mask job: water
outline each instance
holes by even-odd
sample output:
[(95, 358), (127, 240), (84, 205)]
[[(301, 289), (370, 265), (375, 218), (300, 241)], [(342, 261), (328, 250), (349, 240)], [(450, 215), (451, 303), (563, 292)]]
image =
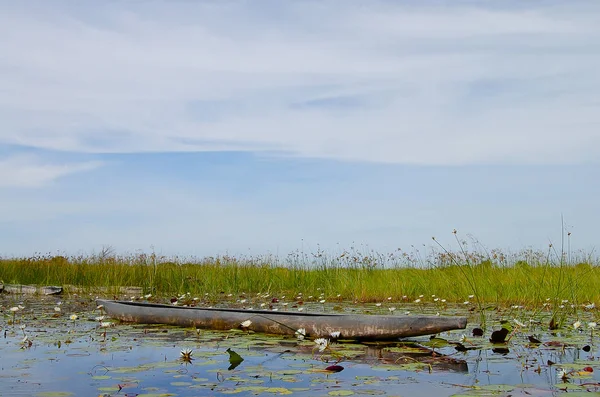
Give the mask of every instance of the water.
[[(0, 352), (0, 396), (158, 396), (259, 395), (334, 396), (338, 395), (435, 396), (479, 395), (510, 396), (550, 396), (568, 392), (568, 396), (600, 394), (596, 339), (590, 332), (566, 328), (557, 334), (530, 328), (515, 333), (506, 345), (493, 345), (488, 342), (489, 332), (479, 338), (470, 336), (469, 329), (438, 335), (449, 342), (458, 342), (464, 332), (469, 336), (461, 343), (470, 350), (458, 352), (453, 344), (435, 343), (435, 354), (416, 346), (431, 344), (430, 338), (415, 338), (417, 345), (405, 342), (388, 344), (333, 344), (321, 354), (313, 342), (250, 334), (239, 331), (217, 332), (170, 327), (122, 324), (102, 329), (92, 299), (70, 299), (57, 307), (58, 298), (29, 298), (23, 302), (19, 297), (3, 295), (2, 306)], [(530, 343), (527, 336), (534, 332), (544, 342), (555, 342), (549, 345)], [(242, 356), (243, 361), (233, 366), (227, 348)], [(184, 362), (181, 358), (182, 349), (192, 349), (192, 362)], [(343, 370), (336, 373), (324, 369), (339, 360)], [(9, 308), (20, 303), (25, 307), (14, 315)], [(69, 320), (70, 314), (77, 314), (79, 319)], [(560, 371), (566, 371), (565, 380), (561, 379)], [(583, 346), (591, 346), (589, 351), (582, 350)]]

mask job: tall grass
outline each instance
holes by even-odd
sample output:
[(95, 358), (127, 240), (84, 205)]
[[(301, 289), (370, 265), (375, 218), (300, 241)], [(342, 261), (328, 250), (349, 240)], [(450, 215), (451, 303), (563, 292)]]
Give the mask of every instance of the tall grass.
[(188, 293), (197, 296), (204, 295), (217, 296), (222, 293), (237, 295), (263, 293), (292, 296), (302, 293), (304, 297), (323, 295), (327, 300), (338, 299), (371, 302), (388, 300), (412, 302), (417, 299), (432, 301), (434, 295), (440, 301), (463, 303), (472, 294), (477, 302), (488, 304), (539, 304), (549, 299), (556, 303), (565, 299), (572, 303), (600, 303), (600, 274), (597, 261), (589, 257), (573, 256), (571, 262), (554, 260), (548, 253), (526, 250), (514, 255), (506, 255), (498, 251), (484, 252), (461, 247), (458, 251), (437, 250), (424, 255), (415, 250), (410, 253), (399, 251), (385, 255), (371, 251), (361, 252), (356, 247), (337, 255), (329, 255), (320, 250), (315, 254), (294, 253), (284, 259), (267, 256), (261, 257), (238, 257), (223, 256), (198, 259), (158, 257), (154, 254), (81, 256), (73, 257), (42, 255), (29, 258), (0, 258), (0, 281), (4, 283), (50, 285), (75, 286), (86, 288), (91, 292), (101, 287), (137, 286), (143, 288), (145, 293), (166, 296)]

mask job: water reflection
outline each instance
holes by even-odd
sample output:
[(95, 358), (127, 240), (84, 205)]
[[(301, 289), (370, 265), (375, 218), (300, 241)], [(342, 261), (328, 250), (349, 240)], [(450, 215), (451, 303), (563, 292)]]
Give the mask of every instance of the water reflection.
[[(34, 395), (44, 392), (62, 392), (76, 395), (136, 396), (172, 393), (182, 396), (237, 394), (244, 395), (274, 395), (290, 393), (300, 396), (358, 394), (373, 395), (450, 396), (454, 394), (493, 392), (518, 395), (555, 393), (565, 387), (557, 368), (573, 372), (568, 380), (575, 391), (595, 391), (596, 373), (582, 374), (574, 373), (585, 364), (596, 369), (597, 346), (587, 336), (576, 339), (568, 335), (541, 334), (539, 344), (531, 344), (526, 335), (515, 335), (507, 345), (491, 345), (485, 337), (471, 339), (471, 350), (457, 351), (454, 344), (432, 348), (427, 346), (427, 338), (392, 343), (370, 344), (335, 344), (329, 353), (319, 353), (312, 342), (236, 332), (215, 332), (159, 326), (121, 325), (104, 329), (99, 327), (92, 301), (75, 302), (72, 306), (65, 302), (62, 315), (52, 310), (56, 302), (49, 300), (42, 302), (26, 302), (27, 310), (12, 325), (12, 317), (6, 313), (1, 317), (0, 371), (1, 395)], [(180, 360), (182, 349), (191, 349), (193, 359), (186, 363)], [(334, 364), (344, 367), (340, 373), (325, 372), (324, 368)], [(459, 340), (460, 333), (448, 333), (440, 336), (450, 341)], [(78, 321), (68, 320), (72, 310), (80, 316)], [(23, 343), (24, 333), (32, 343), (30, 347)], [(591, 346), (588, 352), (579, 348), (585, 344)], [(232, 350), (242, 358), (232, 360)], [(553, 345), (542, 342), (561, 340)], [(586, 384), (580, 389), (575, 388), (579, 384)]]

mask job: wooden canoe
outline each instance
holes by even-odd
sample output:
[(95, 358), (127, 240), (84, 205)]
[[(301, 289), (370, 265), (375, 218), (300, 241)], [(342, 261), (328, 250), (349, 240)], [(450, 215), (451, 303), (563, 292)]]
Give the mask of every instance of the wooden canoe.
[(465, 328), (467, 323), (466, 317), (429, 316), (407, 315), (388, 316), (380, 315), (361, 315), (314, 313), (234, 309), (187, 307), (148, 303), (106, 300), (97, 300), (109, 316), (123, 321), (145, 324), (165, 324), (206, 329), (221, 330), (240, 329), (243, 322), (250, 320), (251, 324), (243, 329), (256, 332), (283, 335), (294, 335), (297, 330), (304, 329), (307, 338), (327, 337), (334, 332), (341, 332), (339, 338), (359, 340), (391, 340), (399, 338), (435, 334), (446, 331)]

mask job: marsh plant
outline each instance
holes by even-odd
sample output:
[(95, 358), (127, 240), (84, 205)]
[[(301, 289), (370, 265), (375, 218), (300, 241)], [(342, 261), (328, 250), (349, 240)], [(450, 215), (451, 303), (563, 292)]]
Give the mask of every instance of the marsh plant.
[[(434, 302), (442, 310), (445, 305), (469, 303), (464, 307), (474, 307), (481, 315), (491, 306), (516, 304), (538, 307), (549, 297), (556, 324), (562, 322), (560, 302), (567, 300), (578, 307), (579, 302), (600, 303), (598, 260), (594, 256), (570, 252), (571, 235), (566, 236), (565, 250), (552, 247), (543, 252), (526, 249), (516, 253), (489, 250), (473, 238), (464, 239), (453, 231), (457, 249), (447, 248), (435, 239), (432, 247), (413, 247), (408, 251), (399, 249), (389, 253), (378, 253), (366, 246), (353, 246), (335, 253), (324, 252), (319, 246), (314, 254), (298, 251), (282, 258), (273, 256), (220, 256), (200, 258), (171, 257), (142, 253), (131, 255), (118, 255), (110, 250), (87, 256), (39, 255), (27, 258), (0, 258), (0, 273), (5, 282), (13, 284), (62, 285), (65, 293), (106, 293), (121, 297), (120, 287), (134, 286), (141, 287), (143, 292), (135, 299), (158, 300), (168, 298), (176, 299), (180, 305), (217, 304), (223, 302), (236, 303), (244, 307), (267, 308), (273, 305), (289, 311), (298, 301), (315, 303), (324, 309), (342, 301), (384, 303), (378, 310), (394, 307), (388, 314), (395, 315), (415, 310), (401, 306), (420, 299), (421, 304)], [(269, 301), (287, 296), (288, 306)], [(260, 302), (258, 296), (270, 296)]]

